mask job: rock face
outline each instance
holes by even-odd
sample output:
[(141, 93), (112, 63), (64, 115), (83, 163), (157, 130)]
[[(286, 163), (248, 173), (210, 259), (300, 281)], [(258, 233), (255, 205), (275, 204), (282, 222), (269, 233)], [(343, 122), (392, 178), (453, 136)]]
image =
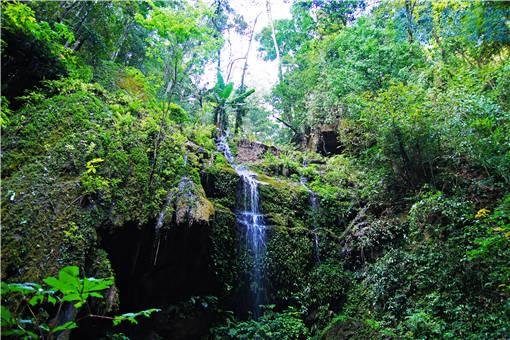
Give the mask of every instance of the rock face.
[(279, 156), (280, 152), (277, 148), (273, 146), (269, 146), (259, 142), (254, 142), (246, 140), (241, 140), (237, 146), (237, 152), (236, 163), (256, 163), (264, 159), (265, 154), (269, 152), (276, 156)]
[(340, 149), (341, 145), (338, 139), (338, 124), (334, 124), (322, 125), (313, 131), (302, 140), (302, 148), (307, 150), (320, 153), (323, 155), (329, 155), (336, 154), (340, 153)]
[(178, 225), (187, 224), (190, 226), (194, 224), (208, 224), (211, 217), (214, 213), (214, 208), (211, 202), (205, 197), (205, 193), (202, 187), (199, 187), (195, 184), (187, 177), (183, 177), (179, 185), (179, 190), (176, 199), (175, 206), (176, 222)]

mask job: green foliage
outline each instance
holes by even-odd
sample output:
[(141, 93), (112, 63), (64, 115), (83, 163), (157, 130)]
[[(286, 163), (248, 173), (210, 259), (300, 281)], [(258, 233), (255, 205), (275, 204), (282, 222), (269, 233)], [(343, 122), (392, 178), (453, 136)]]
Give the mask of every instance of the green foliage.
[(16, 103), (16, 97), (24, 94), (25, 90), (33, 89), (41, 80), (55, 79), (75, 69), (77, 65), (77, 60), (70, 49), (65, 46), (74, 40), (73, 32), (64, 24), (60, 22), (49, 22), (37, 19), (36, 14), (27, 3), (2, 1), (1, 6), (2, 31), (1, 42), (3, 75), (2, 76), (2, 94), (12, 103)]
[(3, 96), (1, 96), (0, 103), (1, 107), (0, 118), (0, 127), (3, 128), (7, 127), (9, 123), (9, 116), (11, 112), (9, 108), (9, 101)]
[[(509, 232), (510, 135), (508, 3), (482, 1), (385, 1), (372, 4), (366, 12), (364, 1), (297, 1), (291, 6), (292, 18), (274, 21), (284, 74), (272, 91), (265, 109), (244, 85), (238, 89), (218, 72), (216, 85), (207, 91), (199, 85), (205, 69), (221, 52), (223, 33), (233, 28), (241, 31), (247, 27), (225, 0), (207, 4), (197, 1), (134, 1), (2, 2), (2, 171), (3, 277), (10, 281), (28, 281), (45, 283), (3, 283), (2, 327), (5, 335), (30, 338), (51, 337), (78, 326), (80, 317), (92, 317), (84, 305), (101, 298), (113, 279), (80, 278), (78, 267), (66, 267), (56, 274), (62, 263), (79, 264), (85, 272), (108, 277), (112, 273), (107, 254), (97, 248), (103, 232), (114, 234), (125, 227), (152, 228), (164, 206), (169, 213), (164, 223), (173, 223), (175, 206), (169, 195), (179, 193), (186, 212), (199, 197), (212, 200), (215, 213), (204, 232), (207, 242), (199, 262), (216, 281), (209, 296), (181, 300), (168, 307), (165, 327), (177, 329), (194, 317), (209, 325), (229, 313), (223, 310), (238, 294), (239, 281), (247, 277), (252, 260), (241, 246), (235, 217), (239, 176), (214, 145), (215, 126), (206, 124), (211, 113), (221, 133), (235, 122), (235, 133), (243, 129), (249, 139), (284, 143), (276, 155), (270, 152), (253, 167), (259, 174), (260, 205), (268, 229), (264, 264), (269, 299), (274, 302), (259, 320), (237, 321), (232, 318), (212, 334), (222, 338), (300, 339), (314, 335), (332, 338), (460, 338), (506, 338), (509, 330)], [(265, 27), (257, 37), (264, 59), (271, 60), (277, 56), (270, 27)], [(338, 136), (337, 154), (324, 157), (317, 154), (325, 131)], [(114, 316), (100, 315), (116, 324), (136, 324), (139, 317), (149, 317), (156, 309)], [(63, 304), (80, 310), (76, 321), (56, 323)], [(178, 231), (195, 243), (196, 227)]]
[(143, 316), (148, 318), (150, 317), (152, 313), (161, 311), (159, 310), (161, 309), (149, 309), (134, 313), (127, 313), (116, 316), (113, 319), (113, 325), (115, 326), (119, 325), (124, 321), (128, 321), (132, 324), (138, 324), (138, 320), (136, 318), (140, 316)]
[(460, 200), (450, 198), (446, 198), (444, 194), (440, 192), (431, 193), (427, 192), (421, 196), (411, 208), (409, 212), (410, 231), (416, 239), (424, 238), (443, 239), (447, 238), (453, 234), (458, 234), (461, 228), (470, 220), (472, 208), (467, 202)]
[[(337, 126), (341, 145), (345, 152), (365, 162), (370, 169), (376, 168), (386, 178), (389, 187), (400, 191), (419, 188), (424, 182), (439, 186), (453, 181), (458, 185), (490, 185), (497, 189), (508, 184), (508, 115), (504, 92), (496, 84), (506, 83), (501, 76), (507, 68), (508, 52), (500, 43), (507, 40), (501, 36), (507, 29), (502, 18), (508, 15), (508, 8), (487, 3), (463, 3), (443, 2), (436, 4), (418, 1), (403, 2), (383, 3), (372, 12), (362, 16), (347, 28), (329, 31), (319, 38), (302, 36), (305, 41), (293, 50), (292, 64), (284, 78), (273, 90), (273, 104), (281, 113), (281, 119), (293, 128), (294, 141), (301, 140), (324, 125)], [(329, 20), (345, 11), (332, 4), (319, 4), (314, 10), (328, 14), (317, 21)], [(480, 180), (471, 182), (465, 179), (465, 172), (476, 173)], [(306, 11), (292, 14), (295, 23), (306, 15)], [(331, 5), (335, 13), (324, 10)], [(461, 175), (454, 169), (463, 168)]]
[(87, 170), (86, 173), (89, 174), (95, 174), (97, 171), (96, 165), (94, 164), (100, 163), (105, 161), (101, 158), (96, 158), (92, 160), (87, 162), (86, 166)]
[(348, 272), (344, 270), (343, 265), (332, 261), (318, 264), (312, 271), (307, 279), (307, 285), (300, 294), (302, 294), (301, 301), (303, 311), (307, 313), (309, 319), (313, 319), (311, 328), (312, 332), (319, 330), (325, 327), (330, 320), (332, 314), (338, 313), (342, 308), (351, 285), (351, 278)]
[[(51, 52), (55, 55), (62, 54), (66, 54), (66, 50), (62, 42), (74, 42), (74, 34), (63, 24), (59, 23), (55, 23), (53, 29), (48, 22), (36, 20), (34, 11), (30, 7), (25, 4), (17, 2), (2, 2), (2, 9), (3, 29), (12, 33), (18, 30), (28, 35), (32, 36), (41, 43), (48, 44)], [(4, 43), (2, 40), (2, 46)]]
[[(481, 240), (492, 238), (495, 235), (485, 234), (489, 229), (483, 226), (484, 219), (489, 220), (487, 211), (481, 210), (475, 223), (473, 208), (469, 203), (458, 198), (447, 197), (441, 192), (424, 193), (408, 212), (410, 232), (403, 247), (398, 248), (395, 244), (372, 264), (360, 273), (363, 278), (361, 295), (350, 297), (354, 300), (348, 304), (349, 315), (361, 318), (371, 317), (381, 322), (385, 328), (390, 327), (406, 338), (427, 338), (442, 335), (449, 337), (467, 336), (476, 337), (492, 335), (496, 337), (504, 333), (508, 323), (504, 305), (499, 302), (507, 294), (506, 285), (508, 274), (508, 267), (501, 256), (506, 257), (508, 242), (501, 233), (498, 241), (487, 257), (483, 257), (483, 249), (479, 254)], [(366, 307), (360, 300), (373, 305), (372, 314), (362, 309)], [(478, 239), (476, 245), (473, 250), (474, 239)], [(466, 257), (466, 249), (472, 249), (469, 253)], [(503, 214), (503, 218), (500, 223), (506, 223)]]
[(214, 119), (213, 123), (222, 131), (226, 131), (228, 129), (229, 117), (228, 118), (229, 109), (237, 109), (236, 126), (236, 131), (240, 126), (244, 115), (243, 108), (246, 105), (245, 100), (256, 91), (253, 89), (248, 90), (242, 89), (234, 92), (234, 85), (232, 82), (225, 84), (222, 74), (218, 71), (217, 76), (217, 81), (214, 87), (210, 92), (209, 99), (213, 105), (214, 109)]
[(273, 339), (275, 338), (288, 340), (293, 339), (300, 339), (307, 338), (309, 334), (307, 329), (303, 321), (300, 317), (300, 313), (291, 308), (282, 312), (277, 312), (273, 311), (275, 305), (269, 305), (264, 308), (264, 313), (259, 320), (251, 320), (240, 322), (235, 322), (229, 321), (228, 326), (219, 327), (213, 330), (215, 336), (228, 339)]
[(433, 338), (442, 336), (447, 337), (453, 337), (452, 333), (442, 333), (445, 326), (440, 319), (434, 317), (427, 313), (423, 311), (419, 311), (405, 317), (405, 321), (402, 327), (405, 331), (405, 336), (409, 338), (419, 338), (424, 339), (428, 338), (433, 337)]
[[(45, 281), (47, 288), (35, 283), (8, 283), (2, 282), (2, 336), (17, 336), (30, 339), (45, 338), (66, 330), (71, 330), (78, 327), (77, 322), (72, 320), (61, 324), (47, 323), (44, 316), (52, 312), (52, 308), (48, 308), (47, 305), (59, 305), (55, 319), (58, 320), (64, 303), (69, 302), (78, 310), (88, 302), (90, 297), (103, 299), (103, 295), (99, 292), (109, 289), (113, 283), (113, 278), (99, 279), (91, 277), (79, 278), (79, 268), (75, 266), (68, 266), (60, 269), (58, 277), (46, 277)], [(128, 313), (113, 317), (100, 317), (112, 319), (114, 327), (125, 320), (137, 324), (136, 318), (140, 316), (150, 317), (153, 312), (159, 311), (159, 309), (150, 309), (134, 313)], [(12, 314), (5, 305), (6, 300), (18, 305)], [(88, 317), (98, 317), (93, 314)], [(29, 320), (24, 314), (28, 314)]]
[(74, 307), (79, 308), (85, 304), (89, 296), (100, 298), (104, 297), (98, 292), (106, 289), (113, 284), (113, 279), (101, 279), (89, 278), (79, 279), (79, 268), (75, 266), (68, 266), (59, 271), (59, 278), (51, 277), (47, 277), (44, 281), (48, 286), (54, 290), (59, 291), (62, 295), (61, 301), (65, 301), (74, 302)]
[(481, 236), (474, 240), (474, 248), (467, 251), (468, 259), (477, 263), (481, 270), (487, 274), (490, 280), (485, 284), (500, 292), (507, 297), (510, 292), (510, 266), (507, 260), (510, 254), (510, 196), (506, 194), (492, 214), (489, 210), (483, 208), (476, 213), (476, 222), (472, 228), (480, 232)]
[(189, 115), (183, 108), (176, 104), (172, 103), (170, 103), (169, 108), (169, 115), (170, 119), (177, 123), (181, 124), (186, 122), (189, 121)]

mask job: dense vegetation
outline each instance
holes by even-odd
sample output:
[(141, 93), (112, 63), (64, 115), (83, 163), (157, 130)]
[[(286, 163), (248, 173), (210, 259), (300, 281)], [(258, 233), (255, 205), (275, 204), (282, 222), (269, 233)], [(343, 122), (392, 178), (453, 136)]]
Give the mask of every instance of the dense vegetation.
[[(510, 29), (510, 2), (437, 0), (361, 1), (320, 0), (292, 2), (290, 19), (274, 20), (258, 33), (224, 0), (203, 2), (188, 1), (48, 1), (30, 2), (2, 1), (2, 269), (2, 334), (16, 338), (163, 338), (300, 339), (435, 338), (502, 339), (510, 337)], [(231, 162), (215, 145), (223, 134), (238, 157), (260, 150), (246, 165), (258, 174), (260, 206), (268, 229), (263, 267), (267, 298), (260, 318), (250, 313), (246, 293), (254, 283), (249, 269), (255, 260), (244, 243), (244, 229), (237, 222), (241, 178)], [(245, 84), (248, 52), (239, 85), (232, 82), (232, 59), (225, 63), (224, 47), (229, 31), (257, 40), (262, 58), (277, 61), (279, 80), (261, 106), (259, 93)], [(215, 85), (203, 85), (204, 70), (213, 64), (216, 68)]]

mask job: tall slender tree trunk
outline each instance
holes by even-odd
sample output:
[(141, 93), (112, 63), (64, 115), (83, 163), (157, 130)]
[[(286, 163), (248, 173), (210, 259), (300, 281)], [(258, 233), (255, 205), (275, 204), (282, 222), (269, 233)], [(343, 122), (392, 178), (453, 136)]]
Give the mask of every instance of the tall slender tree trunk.
[(241, 80), (240, 87), (241, 93), (244, 89), (245, 85), (244, 86), (245, 77), (248, 67), (248, 59), (249, 53), (251, 49), (253, 39), (256, 25), (258, 20), (259, 15), (260, 17), (260, 12), (254, 20), (250, 34), (247, 50), (245, 55), (245, 59), (241, 77)]
[[(83, 42), (81, 38), (81, 30), (84, 23), (88, 17), (92, 9), (96, 2), (96, 1), (92, 2), (85, 2), (83, 6), (82, 6), (76, 16), (80, 16), (83, 10), (85, 9), (85, 13), (82, 15), (81, 19), (73, 30), (76, 37), (76, 41), (75, 44), (71, 47), (74, 51), (79, 46), (84, 43)], [(65, 45), (66, 48), (69, 47), (70, 42), (68, 40)], [(80, 43), (81, 40), (81, 44)]]
[(124, 43), (127, 38), (130, 29), (132, 25), (132, 21), (128, 19), (125, 24), (123, 32), (116, 45), (117, 47), (113, 52), (111, 56), (111, 61), (115, 61), (119, 54)]
[[(216, 29), (219, 38), (220, 35), (221, 37), (222, 32), (222, 28), (218, 26), (218, 24), (216, 20), (218, 20), (219, 16), (221, 13), (222, 0), (217, 0), (216, 3), (215, 15), (216, 17), (213, 21), (213, 23)], [(221, 52), (222, 46), (220, 46), (217, 51), (217, 62), (216, 69), (217, 67), (217, 72), (221, 72)]]
[(272, 38), (276, 54), (276, 57), (278, 65), (278, 75), (280, 82), (282, 79), (283, 74), (282, 71), (282, 66), (280, 53), (276, 37), (276, 34), (274, 25), (272, 17), (272, 13), (271, 9), (270, 0), (266, 0), (266, 10), (271, 29), (272, 34)]
[(406, 26), (409, 44), (414, 42), (413, 23), (413, 16), (414, 8), (416, 4), (414, 0), (405, 0), (405, 9), (407, 21), (407, 28)]
[[(245, 59), (241, 77), (241, 81), (239, 89), (240, 89), (240, 93), (244, 93), (245, 89), (245, 77), (248, 67), (248, 58), (252, 43), (255, 29), (260, 13), (259, 13), (254, 20), (250, 34), (247, 50), (245, 55)], [(237, 134), (242, 124), (242, 120), (245, 113), (245, 108), (241, 106), (236, 108), (236, 117), (234, 133)]]

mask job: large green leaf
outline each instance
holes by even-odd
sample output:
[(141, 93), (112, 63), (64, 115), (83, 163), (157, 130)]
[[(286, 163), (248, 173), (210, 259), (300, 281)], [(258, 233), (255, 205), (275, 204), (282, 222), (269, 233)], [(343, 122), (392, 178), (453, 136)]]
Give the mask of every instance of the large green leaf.
[(217, 72), (217, 82), (215, 87), (221, 90), (222, 89), (226, 86), (225, 85), (224, 79), (220, 72)]
[(55, 333), (60, 331), (73, 329), (78, 327), (78, 326), (74, 321), (70, 321), (56, 327), (51, 330), (51, 333)]
[(234, 87), (233, 83), (228, 83), (219, 95), (221, 96), (219, 97), (225, 100), (229, 98), (233, 91), (233, 87)]
[(6, 283), (2, 282), (1, 288), (2, 294), (8, 293), (12, 293), (16, 292), (24, 294), (34, 293), (41, 289), (41, 286), (35, 283)]
[(255, 92), (255, 89), (251, 89), (245, 92), (240, 94), (232, 99), (230, 103), (233, 104), (238, 104), (242, 102), (248, 97)]

